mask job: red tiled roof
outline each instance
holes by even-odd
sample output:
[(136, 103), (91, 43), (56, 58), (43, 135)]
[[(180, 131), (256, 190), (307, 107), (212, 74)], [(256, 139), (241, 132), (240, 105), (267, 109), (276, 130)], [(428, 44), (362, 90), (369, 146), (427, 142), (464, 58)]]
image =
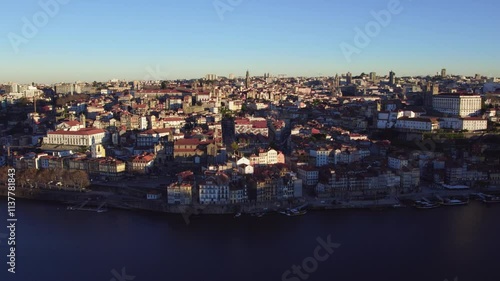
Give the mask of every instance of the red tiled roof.
[(67, 122), (63, 122), (66, 124), (73, 127), (74, 126), (79, 126), (80, 124), (80, 122), (76, 121), (65, 121)]
[(180, 139), (175, 142), (175, 145), (196, 145), (200, 144), (200, 140), (198, 139)]
[(48, 135), (92, 135), (104, 133), (107, 131), (101, 129), (87, 128), (86, 129), (82, 129), (78, 131), (59, 131), (49, 132)]

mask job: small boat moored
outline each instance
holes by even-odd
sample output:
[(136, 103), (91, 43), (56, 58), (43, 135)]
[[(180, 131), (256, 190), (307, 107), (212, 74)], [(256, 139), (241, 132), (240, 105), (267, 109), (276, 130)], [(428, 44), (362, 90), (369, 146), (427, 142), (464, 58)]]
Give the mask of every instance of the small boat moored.
[(466, 200), (454, 198), (445, 198), (441, 204), (441, 205), (446, 206), (454, 206), (465, 205), (469, 204), (469, 200), (468, 199)]
[(441, 205), (436, 203), (432, 203), (424, 201), (415, 201), (415, 205), (414, 206), (418, 209), (432, 209), (440, 207)]
[(485, 195), (483, 199), (482, 198), (482, 202), (487, 204), (500, 203), (500, 198), (499, 196)]

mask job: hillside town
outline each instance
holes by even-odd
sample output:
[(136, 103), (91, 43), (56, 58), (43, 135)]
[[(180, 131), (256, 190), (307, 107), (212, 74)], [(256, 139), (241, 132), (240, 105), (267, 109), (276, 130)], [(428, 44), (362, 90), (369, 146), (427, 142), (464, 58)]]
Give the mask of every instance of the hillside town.
[(323, 202), (358, 200), (380, 200), (420, 192), (426, 188), (465, 188), (476, 189), (500, 187), (500, 158), (499, 135), (500, 79), (481, 76), (468, 77), (448, 74), (444, 68), (439, 76), (397, 77), (393, 71), (381, 76), (374, 73), (354, 75), (350, 73), (328, 77), (289, 77), (269, 75), (251, 76), (248, 70), (245, 77), (208, 75), (202, 79), (170, 81), (124, 81), (60, 83), (51, 85), (6, 83), (0, 86), (0, 168), (16, 168), (18, 187), (29, 189), (55, 189), (81, 192), (109, 186), (118, 189), (132, 185), (145, 192), (139, 194), (143, 199), (178, 206), (205, 205), (229, 206), (315, 200)]

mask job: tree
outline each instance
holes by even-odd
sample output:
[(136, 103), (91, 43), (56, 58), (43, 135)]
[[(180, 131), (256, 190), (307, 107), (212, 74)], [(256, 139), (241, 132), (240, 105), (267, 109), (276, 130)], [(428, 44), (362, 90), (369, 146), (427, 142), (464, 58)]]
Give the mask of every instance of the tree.
[(84, 146), (80, 146), (78, 149), (78, 152), (81, 153), (86, 154), (88, 150), (88, 147)]
[(27, 185), (31, 187), (35, 187), (36, 185), (36, 175), (38, 171), (37, 170), (33, 168), (29, 168), (29, 169), (21, 171), (19, 174), (17, 181), (23, 188), (26, 184)]
[(19, 106), (24, 107), (29, 103), (29, 100), (27, 98), (23, 97), (19, 99), (17, 103)]
[(45, 185), (49, 182), (50, 182), (51, 178), (51, 173), (49, 170), (45, 169), (38, 171), (38, 172), (36, 176), (36, 180), (37, 184), (41, 183)]
[(77, 179), (73, 178), (73, 177), (72, 173), (68, 171), (65, 171), (62, 176), (62, 182), (63, 186), (67, 187), (70, 186), (74, 186), (75, 184), (75, 180)]
[(231, 147), (233, 150), (234, 151), (238, 151), (239, 150), (239, 146), (237, 142), (233, 142), (231, 145)]
[(36, 180), (36, 176), (38, 172), (38, 170), (34, 168), (30, 168), (26, 170), (25, 171), (26, 176), (30, 181), (34, 181)]
[(2, 166), (4, 167), (0, 167), (0, 183), (7, 184), (9, 176), (8, 175), (8, 170), (11, 168), (7, 166)]
[(168, 84), (167, 83), (166, 81), (162, 81), (161, 84), (161, 89), (163, 90), (167, 89)]
[(84, 171), (81, 170), (71, 171), (71, 175), (75, 184), (81, 189), (88, 187), (90, 184), (89, 178), (88, 174)]

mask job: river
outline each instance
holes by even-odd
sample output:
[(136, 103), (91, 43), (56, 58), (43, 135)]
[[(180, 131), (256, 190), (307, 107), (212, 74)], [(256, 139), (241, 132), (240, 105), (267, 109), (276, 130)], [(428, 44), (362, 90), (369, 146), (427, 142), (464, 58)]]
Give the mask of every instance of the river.
[[(465, 281), (500, 281), (500, 205), (487, 206), (473, 201), (469, 206), (440, 208), (431, 210), (397, 209), (384, 211), (362, 210), (343, 210), (324, 212), (312, 212), (300, 217), (287, 217), (280, 215), (267, 215), (261, 218), (253, 217), (212, 216), (184, 218), (180, 215), (173, 215), (115, 210), (103, 213), (68, 211), (61, 205), (19, 200), (16, 207), (18, 221), (16, 225), (16, 274), (7, 273), (7, 240), (0, 235), (1, 280), (38, 281), (134, 281), (203, 280), (232, 281), (299, 280), (434, 281), (454, 280)], [(2, 232), (7, 233), (6, 198), (2, 198), (0, 203)]]

